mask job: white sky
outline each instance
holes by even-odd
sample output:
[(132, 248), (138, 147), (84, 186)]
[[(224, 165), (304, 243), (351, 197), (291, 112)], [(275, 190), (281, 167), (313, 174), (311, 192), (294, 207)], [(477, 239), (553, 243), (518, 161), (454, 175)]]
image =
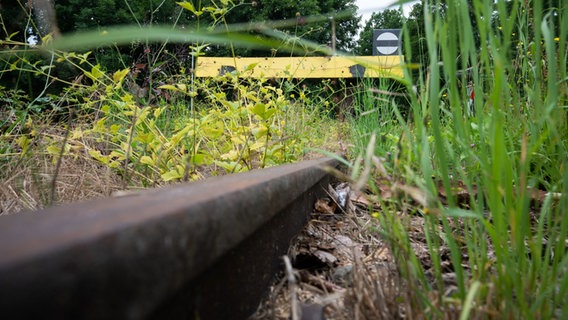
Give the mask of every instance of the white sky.
[[(361, 22), (362, 26), (368, 20), (373, 12), (378, 12), (386, 9), (397, 1), (395, 0), (356, 0), (355, 2), (359, 9), (358, 14), (363, 15)], [(403, 11), (406, 16), (409, 13), (411, 8), (415, 2), (403, 5)], [(396, 6), (392, 8), (397, 8)]]

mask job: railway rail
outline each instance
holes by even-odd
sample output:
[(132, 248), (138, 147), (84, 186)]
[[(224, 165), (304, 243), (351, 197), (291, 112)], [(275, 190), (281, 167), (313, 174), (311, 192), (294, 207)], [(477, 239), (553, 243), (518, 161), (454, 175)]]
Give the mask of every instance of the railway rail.
[(0, 217), (0, 319), (31, 319), (46, 318), (67, 319), (243, 319), (252, 314), (281, 267), (281, 256), (286, 253), (291, 239), (298, 233), (307, 221), (316, 199), (322, 196), (331, 178), (324, 167), (337, 167), (338, 161), (327, 158), (244, 173), (213, 178), (206, 181), (141, 192), (133, 195), (54, 207), (40, 211)]

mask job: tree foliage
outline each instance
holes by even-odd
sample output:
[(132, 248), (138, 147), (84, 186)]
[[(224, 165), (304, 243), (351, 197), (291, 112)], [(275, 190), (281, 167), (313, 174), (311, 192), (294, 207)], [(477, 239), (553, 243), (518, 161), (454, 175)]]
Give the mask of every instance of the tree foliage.
[[(338, 50), (350, 51), (354, 49), (359, 20), (354, 0), (203, 0), (195, 1), (153, 0), (134, 1), (126, 0), (103, 0), (91, 2), (87, 5), (82, 0), (56, 0), (54, 4), (59, 29), (62, 34), (87, 30), (104, 30), (107, 26), (134, 24), (142, 27), (152, 25), (166, 25), (178, 28), (205, 31), (214, 28), (222, 28), (228, 31), (238, 25), (240, 32), (247, 32), (260, 36), (263, 23), (271, 21), (278, 22), (276, 29), (286, 35), (282, 44), (287, 50), (260, 50), (253, 48), (231, 48), (229, 37), (226, 46), (210, 46), (206, 54), (218, 56), (262, 56), (290, 54), (289, 49), (302, 49), (297, 39), (308, 40), (323, 46), (331, 44), (331, 26), (334, 21), (336, 32), (336, 46)], [(132, 80), (142, 86), (146, 86), (173, 72), (188, 68), (190, 46), (196, 44), (152, 44), (133, 41), (130, 45), (117, 47), (112, 45), (100, 47), (94, 50), (88, 59), (92, 62), (100, 65), (102, 70), (110, 71), (132, 67), (137, 78)], [(19, 0), (15, 2), (2, 2), (0, 14), (5, 39), (11, 36), (13, 40), (24, 44), (30, 36), (39, 35), (38, 19), (34, 18), (30, 1)], [(60, 74), (64, 68), (60, 66), (53, 69), (54, 75), (61, 79), (71, 80), (76, 76), (73, 71)], [(21, 81), (20, 75), (5, 75), (1, 82)], [(32, 91), (41, 90), (41, 79), (31, 80), (27, 82), (39, 81), (37, 85), (29, 84), (28, 89)], [(306, 55), (306, 50), (296, 50), (296, 54)], [(193, 11), (183, 7), (184, 4), (197, 10)], [(5, 61), (4, 65), (9, 65), (14, 61)]]
[[(251, 3), (242, 3), (230, 9), (223, 18), (223, 22), (230, 26), (236, 24), (248, 23), (252, 34), (258, 34), (255, 30), (264, 22), (282, 22), (276, 29), (288, 35), (289, 42), (282, 44), (288, 47), (295, 47), (294, 39), (308, 40), (321, 45), (330, 45), (332, 36), (332, 23), (335, 23), (336, 35), (336, 49), (351, 52), (356, 46), (354, 39), (358, 31), (358, 25), (360, 18), (356, 15), (357, 7), (354, 0), (258, 0)], [(271, 52), (253, 49), (238, 48), (233, 52), (240, 56), (259, 56), (289, 54), (289, 52), (279, 53), (277, 48)], [(233, 54), (232, 48), (228, 47), (217, 47), (208, 53), (217, 56), (229, 56)], [(211, 6), (216, 1), (202, 1), (202, 7)], [(314, 22), (309, 20), (316, 17), (320, 19)], [(298, 50), (298, 54), (305, 54), (304, 50)]]
[(408, 45), (405, 45), (405, 56), (408, 61), (418, 63), (427, 64), (427, 58), (428, 58), (425, 34), (424, 21), (424, 6), (423, 1), (415, 4), (412, 8), (407, 20), (406, 27), (406, 31), (410, 40)]
[(133, 24), (143, 25), (187, 23), (191, 18), (188, 12), (184, 11), (175, 1), (153, 0), (137, 1), (137, 2), (118, 0), (99, 0), (86, 5), (84, 1), (78, 0), (58, 0), (55, 5), (60, 29), (64, 32), (69, 32), (90, 29), (94, 29), (112, 25)]
[[(276, 21), (289, 20), (290, 24), (277, 28), (293, 37), (299, 37), (324, 45), (330, 44), (331, 38), (331, 20), (323, 19), (316, 23), (306, 23), (308, 17), (339, 12), (335, 19), (337, 34), (337, 48), (348, 51), (353, 50), (356, 44), (354, 40), (358, 27), (359, 19), (356, 15), (357, 8), (353, 0), (259, 0), (250, 2), (238, 1), (223, 1), (213, 0), (189, 1), (196, 11), (204, 11), (199, 16), (188, 10), (183, 10), (174, 0), (149, 0), (136, 2), (117, 0), (101, 0), (86, 6), (82, 0), (60, 0), (55, 4), (61, 31), (64, 32), (99, 28), (106, 26), (136, 23), (142, 25), (165, 24), (196, 28), (205, 30), (212, 25), (221, 26), (226, 25), (230, 28), (234, 24), (256, 24), (268, 21)], [(229, 48), (218, 47), (210, 53), (217, 55), (230, 55), (234, 52)], [(235, 54), (242, 56), (248, 56), (261, 53), (250, 49), (237, 49)]]

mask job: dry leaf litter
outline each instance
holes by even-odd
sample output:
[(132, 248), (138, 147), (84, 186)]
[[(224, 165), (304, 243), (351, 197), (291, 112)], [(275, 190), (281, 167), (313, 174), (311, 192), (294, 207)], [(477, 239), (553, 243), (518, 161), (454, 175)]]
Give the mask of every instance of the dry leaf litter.
[[(334, 187), (329, 186), (328, 197), (317, 200), (310, 221), (293, 242), (284, 261), (290, 261), (290, 267), (284, 268), (282, 276), (270, 289), (270, 293), (250, 320), (267, 319), (388, 319), (407, 318), (407, 307), (404, 301), (404, 284), (399, 275), (394, 259), (387, 244), (379, 235), (380, 227), (377, 220), (369, 214), (369, 209), (376, 205), (368, 195), (352, 191), (347, 183), (342, 183)], [(414, 250), (425, 265), (429, 264), (429, 255), (420, 225), (420, 217), (416, 216), (411, 220), (410, 229)], [(451, 281), (451, 275), (447, 278)]]

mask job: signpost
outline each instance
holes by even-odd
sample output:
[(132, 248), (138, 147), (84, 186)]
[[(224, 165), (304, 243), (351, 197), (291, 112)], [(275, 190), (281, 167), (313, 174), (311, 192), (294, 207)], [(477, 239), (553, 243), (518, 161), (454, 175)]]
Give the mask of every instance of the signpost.
[(400, 55), (400, 41), (401, 29), (380, 29), (378, 30), (374, 30), (373, 35), (373, 55), (383, 56)]

